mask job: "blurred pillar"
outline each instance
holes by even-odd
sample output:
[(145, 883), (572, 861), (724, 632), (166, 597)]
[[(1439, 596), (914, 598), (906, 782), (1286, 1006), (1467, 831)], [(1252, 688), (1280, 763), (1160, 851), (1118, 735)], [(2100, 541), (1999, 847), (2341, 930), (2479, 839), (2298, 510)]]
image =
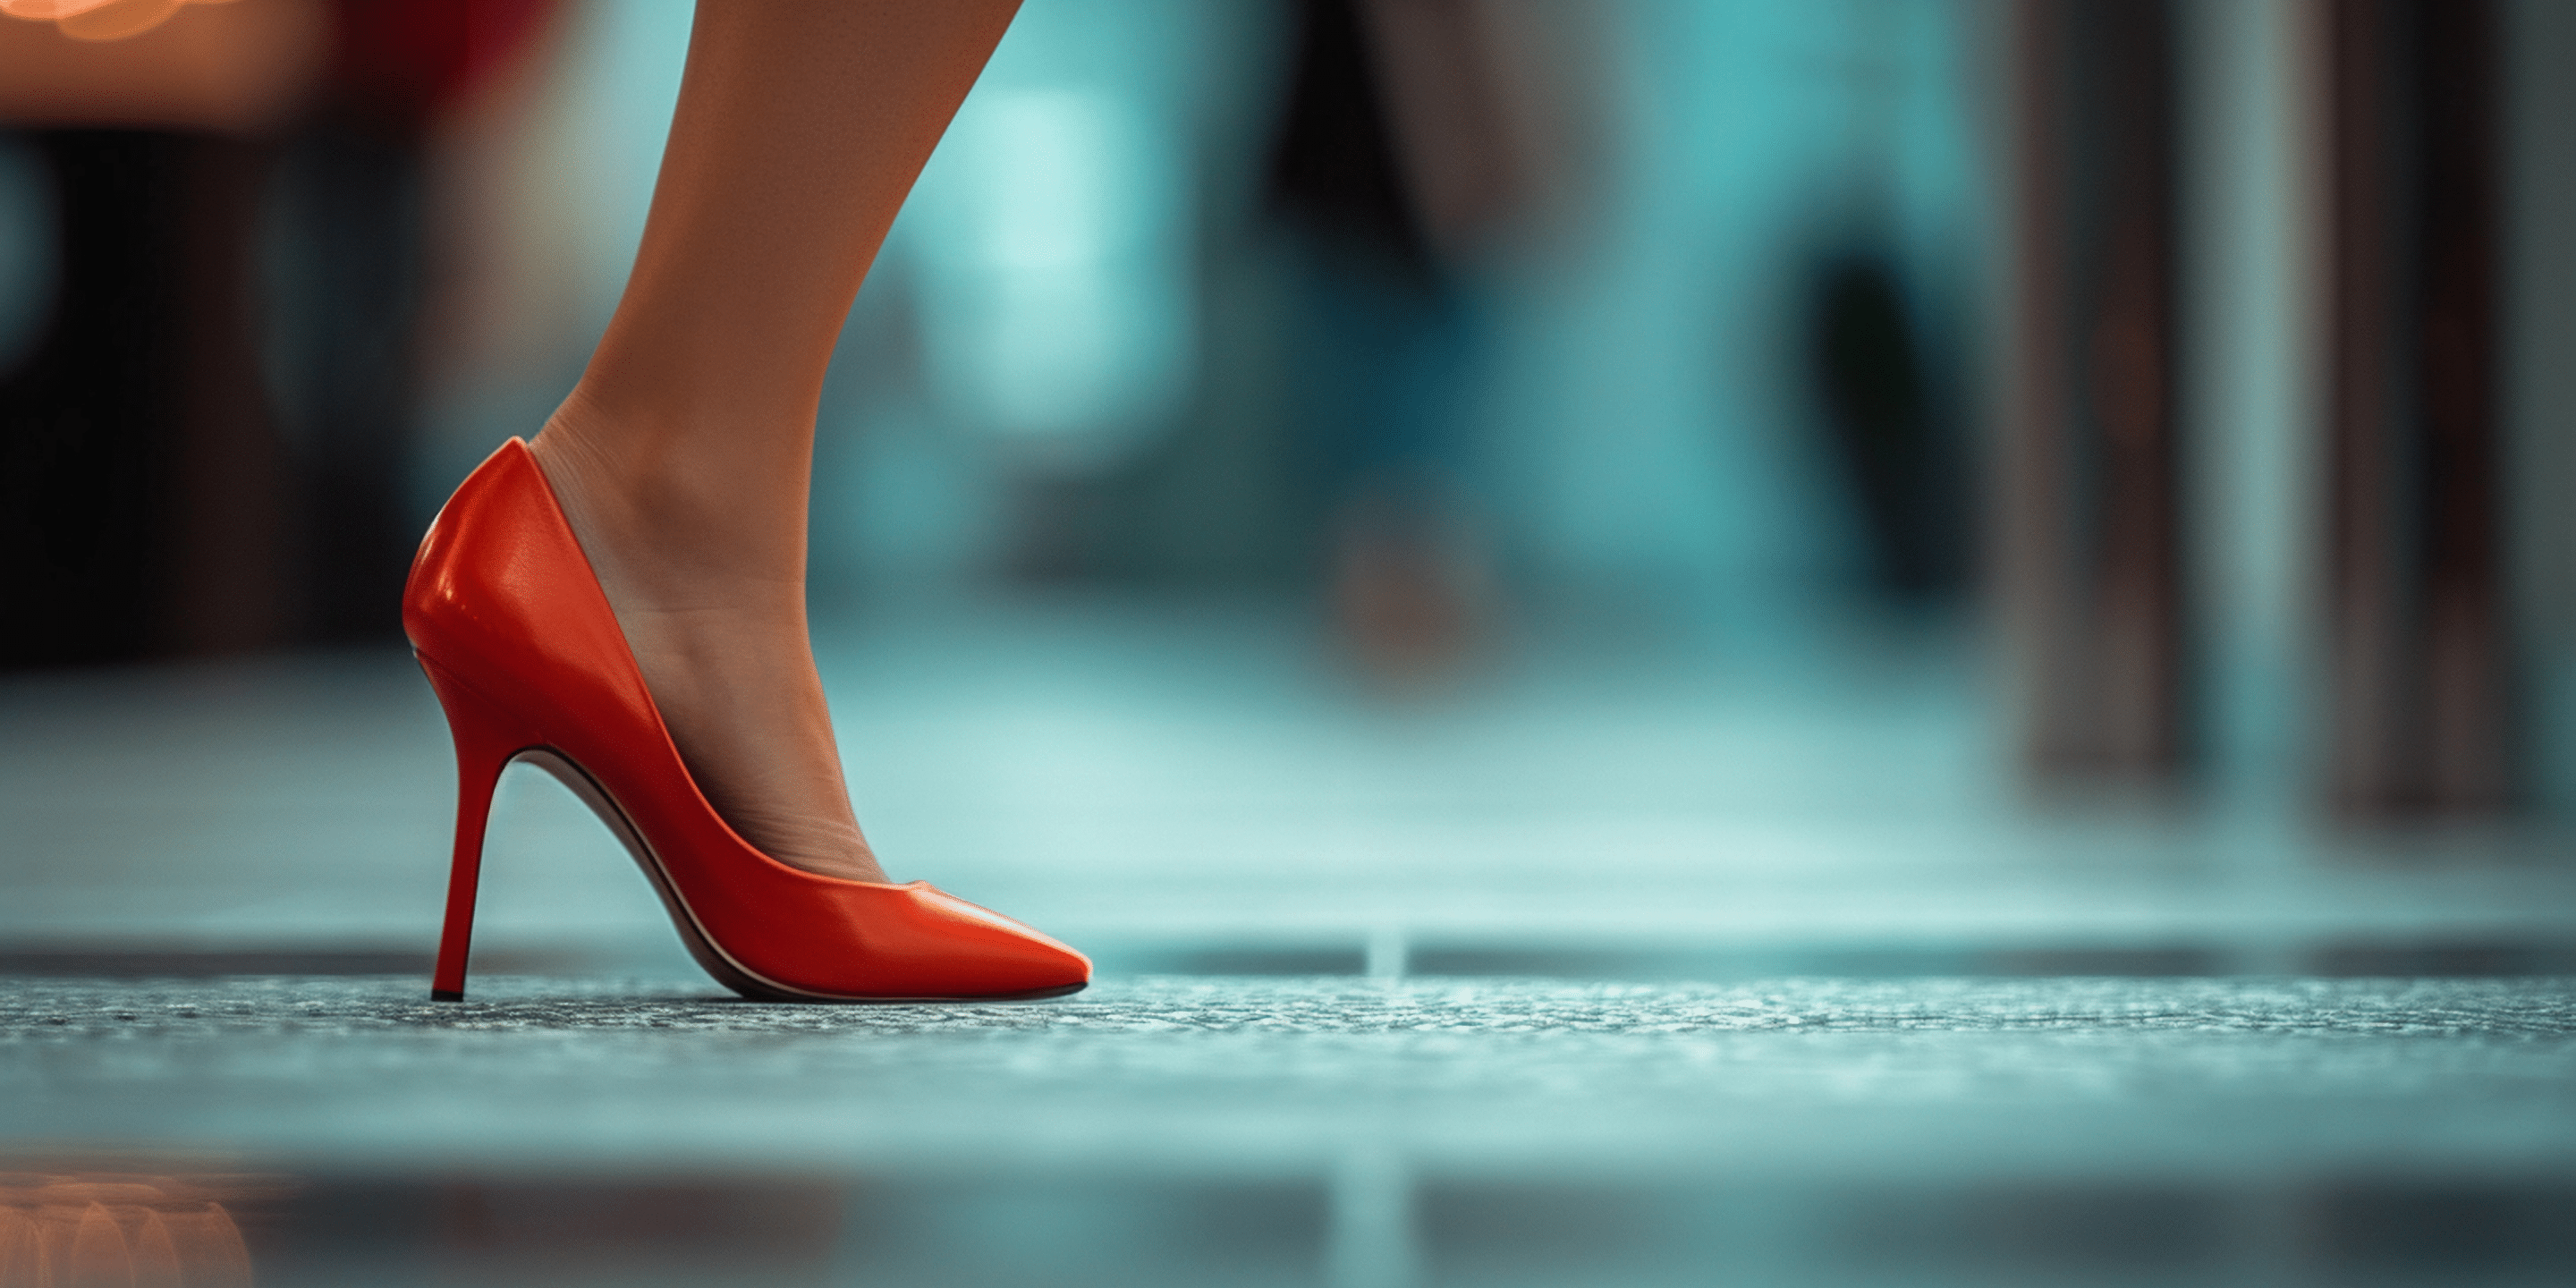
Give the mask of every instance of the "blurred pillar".
[(2197, 718), (2194, 755), (2212, 789), (2240, 800), (2273, 799), (2311, 781), (2304, 753), (2323, 687), (2301, 682), (2314, 673), (2322, 520), (2324, 124), (2316, 5), (2310, 0), (2183, 0), (2179, 65), (2185, 132), (2178, 145), (2185, 220), (2181, 277), (2182, 457)]
[(2516, 621), (2513, 673), (2515, 786), (2522, 805), (2576, 817), (2576, 509), (2566, 501), (2576, 484), (2576, 363), (2567, 360), (2576, 353), (2576, 81), (2564, 69), (2576, 65), (2576, 7), (2559, 0), (2521, 0), (2498, 6), (2503, 155), (2499, 306), (2504, 348), (2499, 352), (2501, 452), (2511, 468), (2500, 470), (2511, 618)]
[(0, 637), (0, 667), (70, 664), (227, 651), (274, 643), (283, 632), (283, 588), (278, 575), (279, 451), (258, 377), (250, 236), (268, 155), (257, 145), (210, 134), (115, 129), (52, 129), (30, 135), (49, 165), (60, 210), (60, 286), (50, 327), (27, 361), (0, 389), (0, 593), (10, 626)]
[(261, 374), (257, 227), (274, 151), (262, 142), (215, 137), (195, 140), (190, 161), (191, 200), (183, 232), (187, 271), (180, 297), (187, 347), (181, 356), (182, 430), (178, 467), (176, 573), (166, 645), (175, 654), (202, 655), (274, 646), (290, 635), (291, 596), (281, 564), (284, 455)]
[(2497, 398), (2498, 72), (2495, 14), (2487, 0), (2333, 0), (2327, 11), (2332, 180), (2331, 383), (2328, 435), (2333, 792), (2340, 807), (2358, 813), (2478, 811), (2505, 804), (2515, 781), (2499, 502)]
[(299, 487), (296, 575), (303, 594), (303, 633), (309, 639), (339, 643), (392, 639), (399, 630), (399, 593), (422, 522), (409, 506), (404, 474), (417, 438), (418, 328), (424, 280), (425, 150), (416, 132), (390, 128), (332, 105), (318, 112), (287, 144), (280, 207), (291, 231), (278, 245), (282, 280), (293, 284), (271, 324), (284, 352), (278, 362)]
[(2175, 157), (2174, 19), (2165, 0), (2021, 0), (2013, 10), (2015, 226), (2008, 420), (2004, 450), (2004, 594), (2018, 645), (2025, 754), (2038, 775), (2152, 781), (2177, 773), (2186, 762), (2188, 725), (2175, 433)]

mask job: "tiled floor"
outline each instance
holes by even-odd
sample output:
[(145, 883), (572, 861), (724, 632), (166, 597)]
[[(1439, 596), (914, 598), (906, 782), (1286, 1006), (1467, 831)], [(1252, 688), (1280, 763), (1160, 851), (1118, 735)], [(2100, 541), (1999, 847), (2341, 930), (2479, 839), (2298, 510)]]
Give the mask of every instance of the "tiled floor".
[(924, 875), (1095, 950), (1102, 982), (1076, 999), (1010, 1007), (805, 1008), (730, 1002), (695, 975), (625, 857), (569, 797), (533, 774), (510, 789), (487, 875), (481, 976), (462, 1006), (424, 999), (451, 782), (434, 708), (399, 654), (8, 680), (0, 694), (0, 1284), (47, 1256), (173, 1257), (218, 1282), (244, 1259), (262, 1283), (1339, 1284), (2558, 1283), (2576, 1271), (2576, 889), (2547, 832), (2343, 835), (2250, 788), (2162, 806), (2034, 807), (2008, 785), (1971, 669), (1937, 653), (1853, 650), (1791, 663), (1728, 666), (1674, 645), (1535, 643), (1446, 694), (1391, 701), (1339, 675), (1280, 613), (1067, 604), (924, 614), (835, 638), (826, 664), (863, 818), (900, 875)]

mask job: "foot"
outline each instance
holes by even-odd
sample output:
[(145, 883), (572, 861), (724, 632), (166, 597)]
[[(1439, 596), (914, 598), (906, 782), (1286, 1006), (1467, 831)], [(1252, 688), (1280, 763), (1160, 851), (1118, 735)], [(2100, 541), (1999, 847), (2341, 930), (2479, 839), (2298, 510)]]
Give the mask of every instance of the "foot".
[(1368, 498), (1343, 515), (1331, 588), (1332, 607), (1343, 638), (1364, 670), (1377, 680), (1404, 686), (1439, 680), (1457, 674), (1474, 650), (1485, 613), (1479, 568), (1464, 528), (1419, 503), (1404, 509), (1383, 498)]
[[(693, 778), (721, 817), (748, 842), (783, 863), (830, 877), (876, 882), (887, 880), (852, 812), (807, 632), (803, 579), (803, 475), (796, 473), (793, 505), (762, 506), (688, 485), (656, 487), (627, 462), (636, 452), (602, 453), (569, 403), (530, 444), (602, 586), (668, 730)], [(793, 513), (792, 543), (773, 531), (742, 537), (745, 515), (774, 530), (783, 511)]]

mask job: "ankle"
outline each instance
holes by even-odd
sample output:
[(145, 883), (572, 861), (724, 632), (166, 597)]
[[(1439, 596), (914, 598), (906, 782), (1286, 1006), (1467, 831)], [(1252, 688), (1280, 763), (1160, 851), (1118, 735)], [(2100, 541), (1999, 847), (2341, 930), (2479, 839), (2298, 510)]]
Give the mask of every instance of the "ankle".
[(741, 457), (708, 452), (733, 436), (707, 429), (683, 433), (638, 417), (612, 418), (578, 387), (530, 444), (569, 521), (601, 577), (665, 603), (674, 590), (693, 600), (713, 590), (727, 603), (802, 602), (806, 481), (801, 470), (782, 480), (774, 470), (743, 469)]

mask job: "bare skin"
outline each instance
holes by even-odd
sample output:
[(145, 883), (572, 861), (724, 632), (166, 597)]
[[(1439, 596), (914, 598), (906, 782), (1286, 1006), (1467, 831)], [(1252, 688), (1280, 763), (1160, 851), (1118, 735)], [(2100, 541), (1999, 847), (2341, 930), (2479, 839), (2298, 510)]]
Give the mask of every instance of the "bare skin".
[(611, 323), (578, 385), (531, 444), (601, 582), (683, 758), (716, 810), (747, 840), (781, 861), (825, 875), (876, 882), (886, 879), (853, 814), (808, 638), (804, 588), (810, 454), (822, 380), (839, 327), (905, 195), (1014, 14), (1018, 0), (701, 0), (680, 96), (637, 263)]

